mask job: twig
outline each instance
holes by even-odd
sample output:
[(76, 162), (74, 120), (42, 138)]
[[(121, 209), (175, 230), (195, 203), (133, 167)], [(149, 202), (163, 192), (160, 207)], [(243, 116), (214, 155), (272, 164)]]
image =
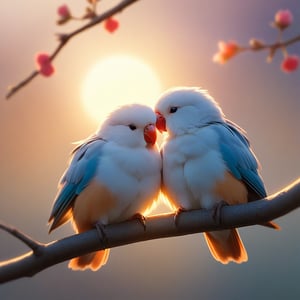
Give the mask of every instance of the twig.
[(0, 223), (0, 229), (1, 229), (9, 233), (15, 237), (20, 240), (33, 250), (33, 254), (36, 256), (38, 256), (42, 255), (44, 245), (32, 239), (32, 238), (15, 228), (4, 224), (5, 223)]
[(240, 47), (239, 49), (240, 53), (242, 51), (254, 51), (269, 50), (273, 51), (275, 53), (278, 49), (287, 47), (288, 46), (295, 43), (300, 42), (300, 35), (297, 36), (285, 41), (273, 43), (274, 44), (262, 44), (258, 47), (253, 47), (249, 46), (245, 47)]
[[(123, 11), (127, 7), (132, 4), (139, 0), (124, 0), (117, 5), (100, 15), (93, 18), (90, 22), (76, 30), (68, 34), (59, 35), (59, 43), (57, 47), (54, 51), (50, 56), (50, 60), (53, 61), (54, 59), (71, 38), (92, 27), (100, 23), (114, 15)], [(6, 95), (6, 99), (8, 99), (18, 91), (34, 79), (38, 74), (39, 76), (39, 71), (35, 70), (26, 78), (19, 83), (14, 86), (9, 87), (9, 91)]]
[(146, 231), (141, 225), (139, 220), (133, 220), (122, 223), (109, 225), (105, 227), (105, 232), (107, 239), (105, 245), (99, 241), (99, 237), (96, 229), (72, 236), (44, 245), (42, 255), (38, 256), (31, 253), (27, 253), (23, 255), (4, 262), (0, 263), (0, 284), (13, 280), (24, 277), (32, 276), (41, 271), (51, 266), (81, 255), (108, 247), (111, 248), (133, 243), (154, 239), (185, 235), (194, 233), (226, 229), (237, 227), (247, 226), (264, 223), (284, 215), (297, 208), (300, 207), (300, 177), (298, 180), (278, 193), (265, 199), (245, 204), (223, 207), (221, 212), (222, 224), (217, 224), (212, 216), (212, 211), (208, 210), (198, 210), (181, 213), (176, 227), (174, 221), (174, 214), (167, 214), (150, 217), (146, 219)]

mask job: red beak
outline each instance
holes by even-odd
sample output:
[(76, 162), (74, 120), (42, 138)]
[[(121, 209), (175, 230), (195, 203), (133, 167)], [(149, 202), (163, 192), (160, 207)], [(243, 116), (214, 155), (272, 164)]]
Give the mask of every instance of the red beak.
[(166, 121), (163, 115), (158, 112), (156, 112), (156, 125), (157, 129), (161, 132), (163, 131), (167, 131), (166, 126)]
[(144, 131), (144, 138), (147, 144), (154, 145), (156, 142), (156, 129), (154, 125), (152, 124), (147, 124), (149, 125), (145, 126)]

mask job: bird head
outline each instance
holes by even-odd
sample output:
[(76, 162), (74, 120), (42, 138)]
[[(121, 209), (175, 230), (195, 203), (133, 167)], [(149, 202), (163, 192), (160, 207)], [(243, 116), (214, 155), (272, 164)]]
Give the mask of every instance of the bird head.
[(181, 87), (174, 88), (167, 91), (160, 96), (156, 105), (155, 110), (157, 118), (156, 123), (157, 128), (161, 131), (168, 131), (169, 135), (179, 135), (191, 132), (195, 129), (205, 125), (210, 122), (224, 120), (224, 116), (219, 106), (207, 92), (199, 88)]
[(116, 142), (116, 143), (126, 147), (138, 147), (153, 146), (156, 142), (156, 128), (155, 126), (156, 118), (155, 114), (151, 108), (144, 105), (138, 104), (132, 104), (128, 105), (122, 106), (111, 112), (98, 131), (98, 135), (107, 140)]

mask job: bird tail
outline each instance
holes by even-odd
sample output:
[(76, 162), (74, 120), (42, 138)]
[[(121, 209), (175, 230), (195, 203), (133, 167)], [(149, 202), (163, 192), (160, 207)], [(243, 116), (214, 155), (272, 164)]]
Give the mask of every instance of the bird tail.
[(270, 222), (261, 223), (260, 225), (268, 227), (276, 230), (280, 230), (281, 228), (279, 225), (272, 221), (268, 221)]
[(80, 270), (82, 271), (87, 269), (91, 269), (92, 271), (96, 271), (101, 267), (106, 264), (107, 261), (109, 256), (110, 249), (104, 249), (106, 250), (102, 250), (84, 255), (79, 257), (73, 258), (75, 259), (70, 260), (68, 267), (73, 270)]
[(247, 252), (239, 235), (237, 229), (232, 229), (230, 230), (226, 230), (210, 232), (205, 232), (204, 235), (208, 246), (213, 257), (218, 261), (224, 264), (226, 264), (232, 261), (238, 263), (247, 262), (248, 258)]

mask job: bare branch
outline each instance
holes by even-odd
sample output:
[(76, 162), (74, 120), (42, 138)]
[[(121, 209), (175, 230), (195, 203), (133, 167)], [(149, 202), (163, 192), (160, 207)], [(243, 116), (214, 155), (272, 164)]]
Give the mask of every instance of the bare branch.
[[(125, 8), (139, 0), (124, 0), (117, 5), (98, 16), (97, 16), (85, 25), (74, 31), (68, 34), (58, 35), (60, 41), (58, 45), (54, 51), (50, 56), (50, 61), (53, 61), (66, 44), (75, 36), (88, 29), (100, 23), (118, 13), (122, 12)], [(14, 86), (9, 87), (9, 91), (6, 95), (6, 99), (8, 99), (18, 91), (25, 86), (30, 82), (38, 75), (39, 75), (39, 71), (35, 70), (27, 77), (19, 83)]]
[[(191, 234), (201, 232), (225, 229), (252, 225), (264, 223), (284, 215), (297, 208), (300, 207), (300, 178), (292, 184), (276, 194), (264, 199), (245, 204), (223, 207), (221, 212), (222, 216), (222, 224), (217, 224), (214, 219), (210, 210), (197, 210), (186, 212), (182, 212), (179, 217), (177, 227), (175, 226), (173, 213), (152, 216), (146, 219), (146, 231), (141, 225), (139, 220), (133, 220), (122, 223), (109, 225), (105, 229), (107, 239), (104, 246), (104, 242), (99, 240), (99, 236), (96, 229), (72, 236), (46, 244), (35, 243), (44, 249), (39, 256), (31, 252), (7, 261), (0, 263), (0, 283), (4, 283), (19, 278), (32, 276), (41, 271), (51, 266), (78, 256), (107, 247), (111, 248), (133, 243), (149, 240)], [(15, 231), (7, 230), (15, 236), (20, 236)], [(6, 230), (7, 226), (0, 226)]]
[(37, 242), (27, 235), (23, 233), (17, 229), (13, 227), (3, 224), (5, 223), (0, 223), (0, 229), (1, 229), (9, 233), (26, 244), (27, 246), (33, 250), (33, 254), (36, 256), (38, 256), (42, 255), (43, 245), (38, 242)]

